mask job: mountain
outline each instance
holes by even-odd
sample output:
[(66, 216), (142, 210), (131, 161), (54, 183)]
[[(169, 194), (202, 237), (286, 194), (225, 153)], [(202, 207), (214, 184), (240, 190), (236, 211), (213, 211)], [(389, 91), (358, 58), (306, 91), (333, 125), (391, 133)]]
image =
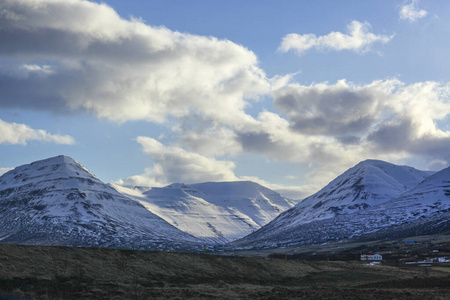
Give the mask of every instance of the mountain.
[(351, 168), (339, 176), (318, 192), (298, 203), (295, 207), (281, 215), (276, 222), (288, 223), (288, 226), (308, 223), (314, 221), (326, 219), (363, 210), (398, 197), (415, 186), (433, 173), (418, 170), (408, 166), (400, 166), (377, 160), (366, 160)]
[(145, 190), (141, 188), (129, 188), (113, 185), (116, 189), (134, 199), (166, 221), (179, 229), (203, 240), (216, 243), (225, 243), (242, 237), (258, 229), (272, 220), (282, 212), (294, 205), (292, 201), (271, 190), (253, 182), (238, 181), (240, 182), (211, 182), (188, 185), (177, 183), (161, 188), (153, 188)]
[(166, 222), (135, 201), (124, 196), (110, 186), (103, 183), (78, 162), (66, 156), (58, 156), (18, 167), (6, 173), (0, 177), (0, 242), (5, 243), (11, 243), (49, 245), (93, 246), (148, 249), (149, 247), (156, 248), (178, 249), (182, 247), (197, 247), (199, 240), (179, 230)]
[[(256, 232), (233, 244), (239, 247), (269, 247), (304, 244), (320, 243), (348, 238), (363, 237), (390, 237), (404, 235), (408, 233), (438, 231), (448, 224), (450, 203), (450, 169), (446, 169), (427, 177), (429, 173), (416, 170), (412, 168), (403, 166), (397, 166), (383, 162), (370, 160), (362, 162), (341, 175), (320, 191), (279, 216), (274, 220)], [(404, 191), (413, 185), (414, 180), (419, 180), (422, 176), (426, 178), (410, 190)], [(352, 209), (357, 204), (364, 209)], [(441, 226), (433, 226), (440, 222)]]
[(58, 156), (18, 167), (0, 177), (0, 242), (46, 245), (93, 246), (144, 249), (189, 250), (202, 248), (204, 243), (209, 242), (222, 244), (228, 242), (230, 248), (267, 248), (329, 242), (345, 239), (375, 239), (441, 232), (450, 228), (450, 167), (434, 174), (405, 166), (398, 166), (377, 160), (367, 160), (346, 171), (317, 193), (307, 198), (294, 207), (292, 201), (271, 190), (252, 182), (212, 182), (187, 185), (179, 183), (160, 188), (133, 188), (104, 184), (79, 163), (66, 156)]
[[(404, 231), (410, 231), (426, 233), (438, 232), (450, 227), (450, 167), (438, 172), (430, 176), (420, 183), (414, 188), (395, 199), (372, 208), (364, 214), (362, 214), (363, 218), (371, 222), (369, 231), (374, 231), (381, 227), (381, 232), (377, 235), (384, 234), (385, 230), (392, 234), (400, 234)], [(394, 225), (399, 225), (397, 228), (390, 228)]]

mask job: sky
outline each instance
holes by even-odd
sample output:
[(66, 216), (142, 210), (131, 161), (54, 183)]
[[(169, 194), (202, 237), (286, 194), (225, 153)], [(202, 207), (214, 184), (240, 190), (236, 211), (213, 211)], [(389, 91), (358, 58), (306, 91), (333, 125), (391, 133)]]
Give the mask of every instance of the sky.
[(294, 199), (301, 199), (315, 192), (347, 169), (366, 159), (379, 159), (424, 170), (440, 170), (450, 165), (450, 58), (450, 2), (442, 0), (292, 1), (140, 0), (119, 1), (43, 0), (0, 0), (0, 174), (20, 165), (62, 154), (77, 160), (103, 181), (130, 186), (164, 186), (174, 182), (193, 183), (215, 181), (253, 180)]

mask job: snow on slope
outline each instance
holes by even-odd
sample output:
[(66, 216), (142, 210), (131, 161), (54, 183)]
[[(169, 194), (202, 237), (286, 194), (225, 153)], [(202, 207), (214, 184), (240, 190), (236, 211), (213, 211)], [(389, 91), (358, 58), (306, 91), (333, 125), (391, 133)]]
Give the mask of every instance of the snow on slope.
[(355, 213), (342, 215), (332, 218), (315, 221), (308, 223), (296, 223), (287, 219), (282, 222), (277, 219), (273, 221), (277, 226), (270, 223), (256, 232), (235, 243), (233, 247), (271, 247), (304, 244), (320, 243), (348, 238), (362, 237), (381, 238), (413, 235), (418, 233), (425, 234), (437, 232), (450, 226), (450, 167), (428, 177), (415, 187), (396, 198)]
[(450, 209), (450, 167), (438, 172), (430, 176), (420, 183), (414, 188), (395, 199), (377, 206), (370, 210), (370, 213), (376, 215), (389, 215), (392, 220), (393, 218), (397, 224), (400, 221), (406, 222), (421, 217), (425, 217), (440, 212), (444, 212)]
[(421, 171), (407, 166), (399, 166), (389, 163), (377, 160), (366, 160), (351, 168), (339, 176), (318, 192), (299, 203), (295, 207), (281, 215), (276, 222), (281, 221), (287, 218), (290, 225), (296, 225), (335, 217), (339, 215), (351, 213), (362, 210), (395, 198), (415, 186), (434, 172)]
[(102, 182), (81, 165), (69, 157), (63, 156), (58, 156), (18, 167), (0, 177), (0, 238), (2, 242), (51, 245), (96, 246), (135, 248), (162, 247), (176, 243), (198, 243), (197, 239), (175, 228), (133, 200), (126, 197)]
[(251, 182), (210, 182), (188, 185), (177, 183), (161, 188), (152, 188), (146, 191), (138, 188), (129, 188), (113, 185), (119, 191), (138, 201), (144, 206), (168, 222), (181, 230), (207, 241), (218, 243), (228, 242), (242, 237), (258, 229), (272, 220), (281, 212), (293, 206), (293, 202), (277, 193), (258, 184)]

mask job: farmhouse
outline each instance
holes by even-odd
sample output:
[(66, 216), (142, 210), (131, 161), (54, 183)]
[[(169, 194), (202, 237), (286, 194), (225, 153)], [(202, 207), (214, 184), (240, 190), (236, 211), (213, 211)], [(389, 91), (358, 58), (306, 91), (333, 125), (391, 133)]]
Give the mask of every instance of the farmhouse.
[(364, 253), (366, 254), (361, 254), (361, 260), (382, 260), (382, 255), (381, 255), (377, 253)]

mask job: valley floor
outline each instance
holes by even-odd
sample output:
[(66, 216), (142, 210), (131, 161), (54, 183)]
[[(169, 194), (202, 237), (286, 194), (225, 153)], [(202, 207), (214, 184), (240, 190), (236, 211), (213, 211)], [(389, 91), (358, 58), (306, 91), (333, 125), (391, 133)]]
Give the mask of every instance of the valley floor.
[(205, 254), (141, 251), (95, 248), (83, 248), (28, 246), (0, 244), (0, 299), (190, 299), (400, 299), (450, 299), (450, 268), (444, 266), (420, 267), (369, 266), (355, 261), (313, 261), (252, 257), (242, 257)]

